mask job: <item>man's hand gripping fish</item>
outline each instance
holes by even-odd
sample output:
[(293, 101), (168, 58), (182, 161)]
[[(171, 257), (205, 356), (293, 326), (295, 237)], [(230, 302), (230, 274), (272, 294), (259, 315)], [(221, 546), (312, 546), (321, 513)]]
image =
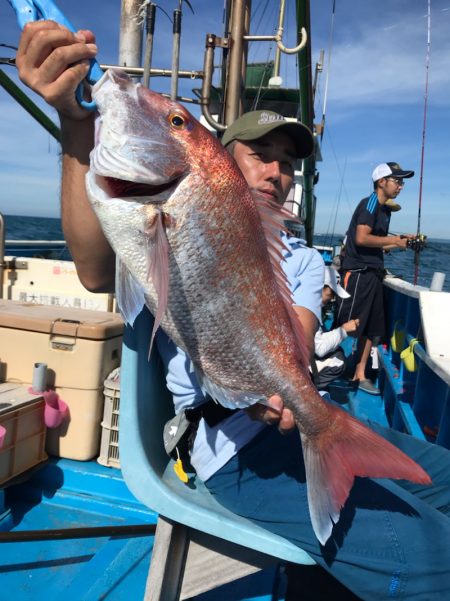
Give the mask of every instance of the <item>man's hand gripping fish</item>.
[(155, 329), (160, 326), (190, 356), (200, 381), (211, 396), (227, 407), (245, 407), (278, 393), (294, 415), (301, 436), (307, 479), (309, 509), (314, 532), (323, 545), (328, 539), (352, 487), (355, 476), (401, 478), (424, 484), (431, 482), (423, 469), (395, 447), (339, 408), (324, 401), (311, 382), (303, 350), (302, 329), (293, 309), (286, 278), (280, 266), (282, 242), (279, 235), (285, 215), (281, 209), (252, 194), (232, 157), (208, 131), (180, 105), (134, 83), (121, 71), (108, 71), (92, 90), (100, 115), (87, 183), (88, 194), (106, 235), (118, 257), (116, 294), (123, 316), (131, 324), (145, 303), (155, 317)]

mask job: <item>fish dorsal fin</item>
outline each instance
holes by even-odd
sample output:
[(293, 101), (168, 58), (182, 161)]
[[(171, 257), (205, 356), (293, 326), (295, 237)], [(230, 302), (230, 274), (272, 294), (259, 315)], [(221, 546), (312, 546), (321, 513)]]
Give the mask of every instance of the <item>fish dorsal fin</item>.
[(157, 298), (157, 309), (154, 318), (154, 324), (150, 343), (149, 354), (151, 351), (155, 334), (159, 326), (166, 311), (168, 302), (169, 276), (169, 245), (166, 234), (165, 225), (169, 220), (162, 211), (158, 211), (145, 233), (146, 233), (148, 264), (148, 277), (151, 281), (155, 289)]
[(143, 289), (135, 280), (128, 269), (116, 254), (116, 286), (115, 284), (116, 299), (119, 310), (126, 323), (133, 325), (137, 316), (141, 311), (145, 302)]
[(291, 213), (274, 202), (268, 200), (264, 197), (256, 192), (252, 191), (253, 198), (260, 217), (266, 241), (272, 267), (275, 278), (281, 298), (286, 308), (299, 349), (301, 364), (306, 367), (309, 365), (309, 359), (304, 331), (301, 323), (293, 307), (292, 293), (289, 288), (289, 283), (286, 275), (281, 266), (281, 262), (283, 260), (283, 249), (287, 249), (280, 236), (280, 232), (287, 232), (285, 220), (295, 221), (295, 216)]

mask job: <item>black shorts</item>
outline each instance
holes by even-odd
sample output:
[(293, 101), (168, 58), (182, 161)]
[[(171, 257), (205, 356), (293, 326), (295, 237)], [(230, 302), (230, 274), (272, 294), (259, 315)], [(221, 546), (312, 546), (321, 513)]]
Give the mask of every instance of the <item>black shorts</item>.
[(351, 296), (346, 299), (341, 299), (337, 296), (337, 305), (336, 322), (339, 326), (352, 319), (359, 319), (360, 323), (359, 327), (355, 334), (358, 337), (363, 336), (373, 340), (378, 338), (383, 339), (385, 335), (385, 322), (383, 292), (383, 274), (381, 270), (364, 270), (360, 271), (345, 271), (342, 273), (341, 284)]

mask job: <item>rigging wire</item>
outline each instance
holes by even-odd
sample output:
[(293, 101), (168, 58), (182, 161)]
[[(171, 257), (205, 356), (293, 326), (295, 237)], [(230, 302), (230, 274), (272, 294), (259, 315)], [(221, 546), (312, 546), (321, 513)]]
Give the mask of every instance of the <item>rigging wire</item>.
[[(429, 72), (431, 37), (431, 0), (427, 0), (428, 7), (427, 16), (427, 39), (426, 52), (425, 69), (426, 73), (425, 82), (424, 109), (421, 155), (419, 188), (418, 212), (417, 231), (417, 237), (420, 237), (421, 219), (422, 201), (423, 179), (424, 165), (425, 143), (427, 120), (428, 90)], [(414, 274), (414, 285), (416, 285), (418, 280), (420, 257), (420, 252), (415, 249), (414, 262), (415, 267)]]
[(329, 218), (327, 228), (325, 235), (325, 244), (332, 245), (334, 244), (335, 233), (338, 210), (340, 203), (344, 186), (344, 179), (347, 166), (347, 158), (346, 156), (344, 166), (342, 171), (339, 170), (340, 178), (340, 184), (338, 192), (336, 196), (333, 204), (333, 208), (329, 215)]
[[(331, 149), (339, 176), (339, 189), (333, 204), (333, 210), (331, 211), (326, 233), (327, 240), (330, 236), (331, 244), (334, 239), (337, 217), (343, 194), (346, 201), (350, 216), (353, 209), (350, 202), (344, 179), (347, 165), (347, 157), (343, 169), (339, 163), (333, 141), (330, 125), (328, 123), (327, 128), (327, 139), (330, 145)], [(334, 37), (334, 27), (336, 11), (336, 0), (333, 0), (331, 14), (326, 75), (323, 98), (322, 97), (320, 82), (319, 80), (316, 91), (316, 95), (318, 106), (322, 108), (322, 119), (320, 137), (322, 143), (325, 127), (325, 120), (328, 92), (328, 88), (332, 53)], [(333, 224), (330, 232), (332, 220)]]
[[(266, 76), (266, 71), (262, 70), (259, 84), (258, 89), (252, 102), (251, 110), (256, 110), (261, 99), (261, 94), (265, 76)], [(270, 0), (266, 0), (266, 1), (262, 9), (262, 13), (260, 17), (259, 21), (254, 31), (256, 33), (259, 29), (263, 20), (266, 15), (269, 3)], [(267, 56), (264, 62), (267, 66), (270, 61), (271, 56), (272, 52), (273, 54), (274, 48), (272, 41), (268, 46)], [(255, 62), (256, 64), (256, 57), (257, 53), (256, 48), (253, 53)], [(262, 2), (258, 5), (262, 7)], [(252, 50), (256, 46), (251, 46)], [(251, 65), (250, 60), (247, 65)], [(275, 9), (272, 5), (272, 11)]]

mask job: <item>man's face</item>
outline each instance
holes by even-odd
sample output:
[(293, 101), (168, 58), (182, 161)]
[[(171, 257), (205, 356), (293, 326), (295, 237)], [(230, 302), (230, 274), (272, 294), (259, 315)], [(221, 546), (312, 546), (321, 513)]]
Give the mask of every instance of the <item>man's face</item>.
[(328, 286), (324, 286), (322, 290), (322, 306), (325, 306), (333, 300), (334, 300), (335, 296), (334, 291)]
[(387, 198), (396, 198), (404, 187), (404, 183), (403, 179), (399, 178), (391, 177), (386, 177), (379, 180), (379, 186), (385, 194)]
[(256, 191), (268, 199), (276, 202), (281, 205), (285, 202), (293, 181), (296, 156), (294, 144), (291, 138), (285, 133), (279, 130), (272, 132), (257, 140), (249, 141), (236, 141), (234, 148), (233, 155), (250, 188)]

